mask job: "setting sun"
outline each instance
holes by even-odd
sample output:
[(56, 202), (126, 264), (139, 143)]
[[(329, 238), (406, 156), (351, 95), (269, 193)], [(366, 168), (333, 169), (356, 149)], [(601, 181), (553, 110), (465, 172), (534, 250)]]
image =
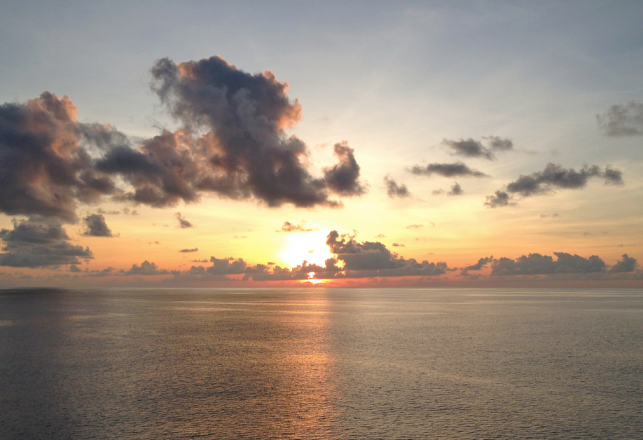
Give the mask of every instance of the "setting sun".
[(316, 231), (314, 232), (302, 233), (287, 237), (287, 241), (284, 244), (284, 250), (280, 255), (282, 261), (293, 267), (302, 264), (303, 261), (307, 261), (310, 264), (316, 264), (320, 266), (325, 266), (325, 261), (334, 256), (329, 251), (329, 247), (325, 244), (328, 231)]

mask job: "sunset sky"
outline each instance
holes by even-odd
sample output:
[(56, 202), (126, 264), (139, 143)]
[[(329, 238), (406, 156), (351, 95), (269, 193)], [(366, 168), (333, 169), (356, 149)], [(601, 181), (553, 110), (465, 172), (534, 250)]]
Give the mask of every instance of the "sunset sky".
[(319, 282), (326, 285), (469, 285), (557, 283), (643, 286), (643, 137), (643, 2), (635, 1), (504, 2), (500, 1), (424, 2), (63, 2), (2, 2), (0, 10), (0, 180), (0, 286), (205, 286)]

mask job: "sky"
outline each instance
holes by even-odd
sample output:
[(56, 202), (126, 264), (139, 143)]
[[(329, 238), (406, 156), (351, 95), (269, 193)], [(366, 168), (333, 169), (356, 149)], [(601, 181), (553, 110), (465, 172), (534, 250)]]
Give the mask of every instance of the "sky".
[(255, 286), (307, 284), (329, 286), (643, 286), (643, 99), (643, 3), (636, 1), (505, 2), (501, 1), (426, 2), (145, 2), (0, 2), (0, 231), (0, 286)]

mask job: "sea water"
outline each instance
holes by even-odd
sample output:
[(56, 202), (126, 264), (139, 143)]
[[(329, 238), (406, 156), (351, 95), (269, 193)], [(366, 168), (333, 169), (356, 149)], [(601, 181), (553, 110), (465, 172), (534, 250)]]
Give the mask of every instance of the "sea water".
[(504, 289), (348, 289), (302, 288), (298, 289), (230, 289), (0, 290), (0, 438), (38, 439), (123, 438), (345, 438), (477, 439), (482, 438), (643, 438), (643, 290)]

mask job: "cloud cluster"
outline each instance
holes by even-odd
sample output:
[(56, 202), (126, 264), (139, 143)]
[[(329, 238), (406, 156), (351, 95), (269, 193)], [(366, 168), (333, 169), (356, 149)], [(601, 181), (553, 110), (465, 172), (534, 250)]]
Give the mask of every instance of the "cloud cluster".
[(80, 264), (80, 259), (89, 259), (93, 258), (92, 252), (87, 248), (70, 244), (70, 239), (60, 222), (55, 220), (39, 218), (26, 219), (13, 221), (13, 229), (9, 230), (4, 228), (0, 230), (0, 238), (6, 245), (1, 249), (5, 252), (0, 255), (0, 266), (21, 267), (27, 267), (32, 268), (44, 266), (55, 266), (71, 264)]
[(103, 237), (111, 237), (113, 236), (112, 232), (107, 225), (104, 216), (101, 214), (90, 214), (82, 220), (86, 228), (82, 234), (82, 235), (86, 236)]
[(409, 197), (411, 194), (408, 189), (406, 185), (402, 184), (399, 184), (393, 179), (389, 176), (385, 176), (384, 181), (387, 193), (387, 195), (391, 198), (397, 197), (402, 198)]
[(467, 165), (460, 161), (453, 163), (433, 163), (426, 166), (415, 165), (410, 171), (416, 175), (424, 175), (429, 176), (436, 174), (445, 177), (454, 177), (458, 176), (469, 177), (489, 177), (489, 176), (477, 170), (469, 168)]
[(625, 105), (613, 105), (602, 115), (596, 115), (597, 121), (599, 128), (605, 135), (614, 137), (643, 135), (643, 103), (631, 102)]
[(521, 256), (515, 260), (504, 257), (493, 261), (491, 276), (522, 275), (559, 274), (604, 272), (607, 266), (603, 260), (597, 256), (591, 256), (588, 258), (561, 252), (555, 252), (556, 260), (549, 256), (536, 253)]
[(171, 273), (164, 269), (160, 270), (154, 262), (150, 263), (149, 261), (145, 260), (140, 266), (135, 264), (132, 265), (131, 269), (124, 273), (126, 275), (167, 275)]
[(636, 258), (630, 257), (626, 254), (623, 254), (621, 260), (611, 267), (610, 271), (616, 273), (629, 272), (633, 272), (636, 268), (638, 264)]
[(558, 189), (583, 189), (592, 178), (603, 178), (606, 185), (623, 185), (622, 172), (608, 165), (603, 169), (596, 165), (590, 166), (586, 165), (578, 171), (572, 168), (567, 169), (558, 164), (548, 163), (543, 171), (536, 172), (529, 175), (522, 175), (516, 180), (508, 184), (505, 191), (496, 191), (495, 195), (487, 196), (486, 206), (493, 208), (515, 204), (512, 200), (513, 194), (525, 197), (550, 193)]
[(471, 138), (467, 139), (460, 139), (459, 141), (444, 139), (441, 143), (449, 148), (452, 154), (458, 156), (478, 158), (484, 158), (490, 160), (495, 159), (495, 153), (513, 150), (513, 143), (510, 139), (501, 138), (497, 136), (489, 136), (482, 139), (488, 140), (488, 147), (484, 146), (481, 141), (478, 141)]
[(178, 201), (197, 202), (202, 193), (212, 193), (231, 199), (253, 199), (271, 206), (290, 203), (298, 207), (326, 206), (337, 207), (341, 202), (329, 199), (329, 193), (348, 196), (364, 194), (365, 186), (359, 182), (359, 168), (352, 149), (344, 143), (334, 145), (339, 164), (324, 170), (324, 176), (316, 177), (311, 173), (308, 149), (302, 141), (284, 132), (301, 119), (301, 107), (297, 100), (291, 101), (287, 95), (288, 83), (280, 82), (271, 71), (253, 75), (243, 72), (218, 56), (194, 62), (176, 64), (167, 59), (157, 60), (152, 69), (153, 89), (169, 112), (182, 126), (174, 132), (165, 130), (157, 136), (143, 140), (134, 146), (129, 138), (109, 125), (79, 123), (76, 118), (77, 108), (67, 96), (60, 98), (48, 92), (26, 103), (8, 103), (0, 106), (0, 212), (11, 215), (38, 215), (75, 223), (77, 203), (98, 203), (104, 195), (116, 200), (158, 207), (174, 206)]

